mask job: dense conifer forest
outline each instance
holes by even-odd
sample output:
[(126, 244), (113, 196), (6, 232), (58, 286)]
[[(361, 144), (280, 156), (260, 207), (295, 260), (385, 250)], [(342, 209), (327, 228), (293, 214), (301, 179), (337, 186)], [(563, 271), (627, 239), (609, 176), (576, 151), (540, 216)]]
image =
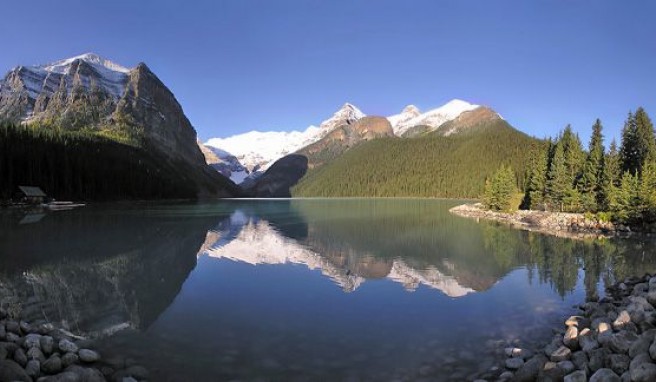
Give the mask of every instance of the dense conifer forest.
[(50, 196), (59, 199), (86, 200), (158, 199), (173, 198), (197, 198), (201, 186), (206, 190), (232, 187), (227, 180), (220, 177), (206, 179), (198, 175), (200, 170), (185, 162), (173, 162), (153, 148), (129, 145), (89, 132), (78, 132), (47, 128), (35, 125), (23, 126), (7, 122), (0, 122), (0, 200), (8, 200), (16, 195), (18, 185), (32, 185), (40, 187)]
[[(430, 197), (479, 198), (483, 193), (485, 180), (502, 164), (512, 167), (519, 174), (524, 174), (533, 152), (545, 146), (545, 142), (538, 140), (516, 130), (502, 120), (495, 120), (462, 133), (446, 136), (429, 134), (416, 138), (382, 138), (363, 143), (347, 152), (330, 163), (310, 171), (293, 190), (293, 196), (344, 197)], [(514, 180), (520, 188), (524, 188), (524, 176), (517, 176)]]
[[(600, 218), (630, 225), (648, 225), (656, 222), (656, 137), (651, 119), (643, 108), (639, 108), (634, 112), (630, 112), (625, 122), (619, 148), (614, 140), (605, 148), (602, 124), (600, 120), (595, 121), (587, 150), (583, 146), (579, 137), (568, 125), (556, 139), (548, 141), (544, 149), (533, 152), (526, 175), (522, 208), (555, 211), (596, 213)], [(491, 209), (506, 209), (507, 203), (493, 204), (489, 202), (493, 195), (498, 195), (510, 187), (508, 177), (502, 174), (509, 170), (502, 168), (488, 180), (484, 199)], [(515, 168), (516, 172), (521, 173), (522, 168)]]

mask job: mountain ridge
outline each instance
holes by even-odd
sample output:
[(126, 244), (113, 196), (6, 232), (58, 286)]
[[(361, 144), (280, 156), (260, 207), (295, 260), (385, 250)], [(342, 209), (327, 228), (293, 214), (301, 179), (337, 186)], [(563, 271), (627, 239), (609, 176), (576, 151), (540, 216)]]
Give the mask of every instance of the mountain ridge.
[[(250, 131), (246, 133), (233, 135), (225, 138), (210, 138), (204, 145), (221, 149), (235, 156), (250, 173), (247, 179), (254, 180), (263, 173), (277, 160), (290, 153), (301, 153), (330, 134), (341, 126), (351, 125), (368, 115), (351, 103), (345, 102), (332, 116), (320, 123), (318, 127), (312, 125), (303, 131)], [(422, 112), (415, 105), (409, 105), (404, 108), (401, 113), (385, 117), (390, 123), (394, 135), (406, 137), (411, 135), (403, 135), (416, 126), (422, 125), (422, 133), (435, 131), (443, 124), (456, 118), (463, 113), (482, 107), (459, 99), (454, 99), (441, 106)]]

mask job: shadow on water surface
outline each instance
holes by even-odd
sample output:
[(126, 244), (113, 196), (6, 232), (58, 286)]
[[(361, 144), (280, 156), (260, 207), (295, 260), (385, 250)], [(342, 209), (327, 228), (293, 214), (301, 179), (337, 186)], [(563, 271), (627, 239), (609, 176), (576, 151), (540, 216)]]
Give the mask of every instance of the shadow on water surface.
[(382, 376), (414, 377), (419, 369), (441, 380), (460, 379), (492, 364), (500, 341), (510, 341), (530, 334), (538, 340), (550, 336), (550, 328), (579, 301), (598, 297), (604, 285), (627, 276), (656, 270), (653, 241), (643, 240), (573, 241), (452, 216), (447, 210), (457, 202), (413, 199), (230, 201), (208, 204), (109, 205), (47, 214), (0, 213), (0, 303), (22, 310), (26, 319), (45, 319), (83, 333), (100, 336), (126, 326), (135, 330), (122, 331), (102, 341), (106, 352), (119, 352), (144, 362), (161, 381), (194, 378), (289, 380), (295, 378), (316, 380), (331, 376), (333, 380), (356, 378), (377, 380)]

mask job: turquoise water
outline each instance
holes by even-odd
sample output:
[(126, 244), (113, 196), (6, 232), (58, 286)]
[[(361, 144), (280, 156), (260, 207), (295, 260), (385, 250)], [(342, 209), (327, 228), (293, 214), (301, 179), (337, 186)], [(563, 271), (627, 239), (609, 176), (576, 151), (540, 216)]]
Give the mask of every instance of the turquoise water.
[(574, 305), (603, 294), (604, 285), (631, 275), (656, 271), (653, 243), (644, 239), (593, 241), (576, 241), (516, 230), (495, 223), (475, 221), (451, 215), (448, 211), (457, 201), (406, 199), (236, 200), (205, 204), (102, 205), (52, 213), (6, 211), (0, 214), (0, 299), (3, 306), (18, 309), (32, 321), (43, 319), (99, 339), (99, 346), (106, 357), (122, 357), (150, 368), (152, 381), (210, 380), (297, 381), (420, 380), (466, 380), (498, 363), (502, 348), (510, 344), (531, 347), (550, 337), (566, 315), (576, 312)]

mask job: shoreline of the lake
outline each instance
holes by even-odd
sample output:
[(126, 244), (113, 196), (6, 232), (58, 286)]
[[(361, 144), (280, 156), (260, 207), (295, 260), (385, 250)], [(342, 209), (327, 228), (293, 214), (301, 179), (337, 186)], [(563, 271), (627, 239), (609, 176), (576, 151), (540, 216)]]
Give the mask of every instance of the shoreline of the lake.
[(140, 365), (128, 364), (120, 357), (113, 356), (103, 357), (95, 348), (95, 341), (74, 334), (56, 327), (51, 323), (43, 321), (31, 324), (0, 308), (0, 380), (29, 382), (36, 381), (42, 382), (73, 381), (101, 382), (109, 380), (132, 381), (146, 380), (149, 376), (147, 369)]
[(476, 219), (482, 219), (504, 223), (514, 228), (542, 233), (564, 238), (578, 239), (595, 238), (626, 237), (634, 233), (630, 227), (602, 221), (587, 216), (581, 213), (569, 213), (527, 210), (519, 210), (512, 212), (498, 212), (485, 209), (481, 203), (457, 205), (448, 211), (458, 216)]
[(564, 321), (564, 328), (558, 329), (550, 342), (535, 352), (527, 349), (509, 347), (504, 349), (507, 357), (503, 366), (496, 368), (482, 376), (482, 380), (511, 381), (529, 381), (542, 380), (571, 382), (586, 381), (656, 381), (656, 280), (656, 276), (647, 274), (642, 277), (630, 277), (607, 288), (607, 296), (597, 301), (589, 301), (577, 307), (583, 312), (579, 315), (571, 316)]

